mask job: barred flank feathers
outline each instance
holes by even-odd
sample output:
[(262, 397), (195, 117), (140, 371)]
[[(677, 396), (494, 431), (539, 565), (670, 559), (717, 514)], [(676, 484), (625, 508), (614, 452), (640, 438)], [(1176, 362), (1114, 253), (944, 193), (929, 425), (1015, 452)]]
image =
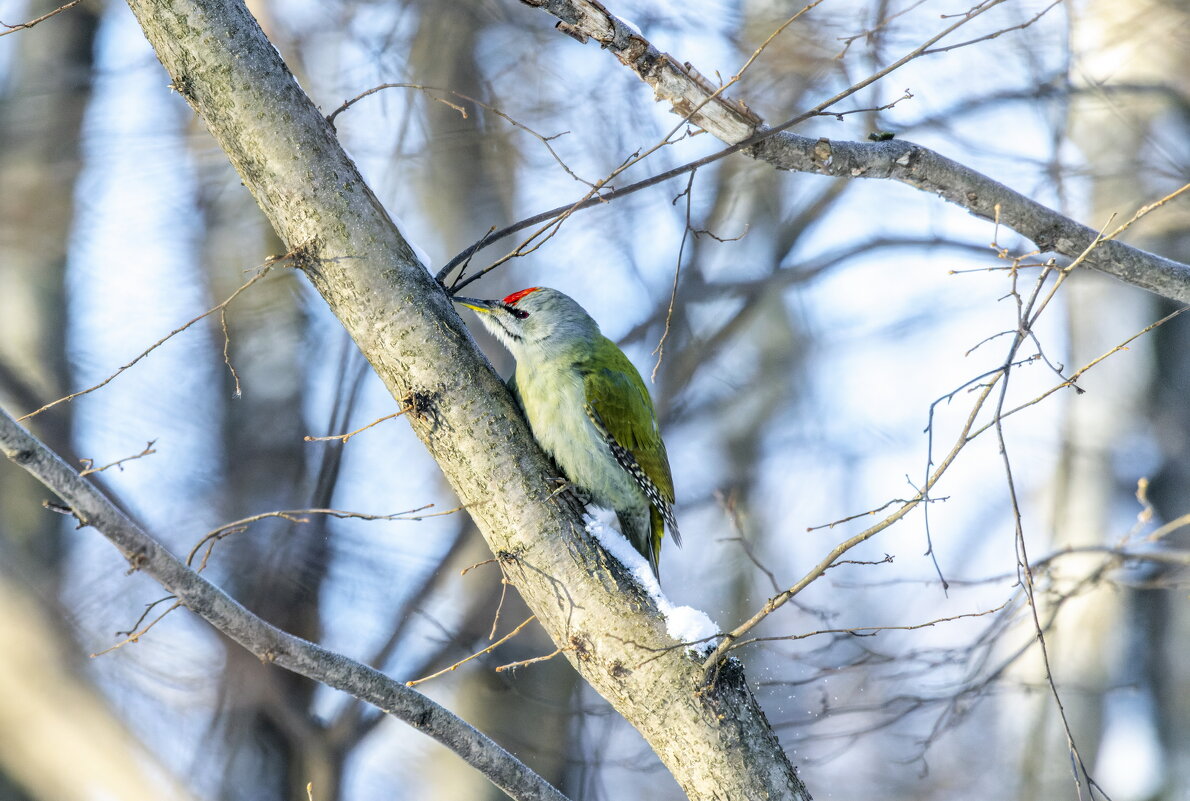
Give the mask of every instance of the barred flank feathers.
[(593, 408), (588, 404), (585, 408), (588, 417), (608, 446), (619, 465), (632, 476), (634, 480), (645, 494), (651, 506), (659, 512), (672, 535), (676, 545), (681, 545), (681, 539), (671, 505), (653, 481), (641, 467), (631, 452), (619, 444), (610, 434)]

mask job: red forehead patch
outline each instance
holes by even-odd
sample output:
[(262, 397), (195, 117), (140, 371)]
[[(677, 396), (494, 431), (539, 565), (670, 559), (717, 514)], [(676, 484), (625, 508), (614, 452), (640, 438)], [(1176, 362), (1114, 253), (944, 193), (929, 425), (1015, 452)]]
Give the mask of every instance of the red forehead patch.
[(529, 294), (538, 290), (541, 287), (531, 287), (510, 294), (503, 299), (503, 303), (510, 305), (515, 305), (520, 300)]

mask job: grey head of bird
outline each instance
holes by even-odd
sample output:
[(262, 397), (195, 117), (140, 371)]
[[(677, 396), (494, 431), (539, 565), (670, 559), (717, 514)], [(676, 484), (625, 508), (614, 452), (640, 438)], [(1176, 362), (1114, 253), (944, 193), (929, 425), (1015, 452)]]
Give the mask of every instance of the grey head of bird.
[(479, 312), (479, 320), (515, 355), (540, 350), (551, 350), (579, 342), (594, 340), (601, 336), (599, 326), (581, 306), (566, 294), (547, 287), (531, 287), (510, 294), (500, 300), (453, 297), (455, 302)]

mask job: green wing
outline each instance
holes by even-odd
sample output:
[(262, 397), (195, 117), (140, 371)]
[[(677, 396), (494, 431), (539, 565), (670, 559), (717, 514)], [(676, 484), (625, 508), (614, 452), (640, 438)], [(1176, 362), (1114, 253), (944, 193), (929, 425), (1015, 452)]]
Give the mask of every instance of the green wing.
[(602, 337), (591, 359), (575, 365), (583, 375), (587, 416), (606, 441), (620, 466), (631, 475), (649, 500), (648, 531), (639, 531), (621, 515), (621, 531), (648, 560), (654, 574), (659, 576), (659, 559), (664, 529), (668, 526), (676, 544), (682, 544), (672, 509), (674, 494), (670, 466), (657, 424), (655, 410), (647, 388), (638, 371), (617, 346)]
[(672, 513), (668, 508), (674, 499), (673, 483), (666, 451), (657, 425), (654, 407), (647, 388), (635, 367), (615, 344), (605, 338), (598, 346), (598, 356), (594, 361), (602, 367), (583, 370), (587, 401), (614, 442), (629, 452), (660, 494), (665, 506), (659, 510), (676, 534), (676, 526), (672, 526)]

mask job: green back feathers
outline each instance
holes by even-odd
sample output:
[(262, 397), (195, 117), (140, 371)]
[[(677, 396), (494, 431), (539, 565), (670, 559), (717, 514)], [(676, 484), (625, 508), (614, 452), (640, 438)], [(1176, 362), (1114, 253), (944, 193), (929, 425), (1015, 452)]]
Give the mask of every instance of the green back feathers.
[(631, 453), (645, 474), (657, 488), (666, 504), (672, 504), (674, 499), (673, 483), (666, 451), (657, 426), (655, 410), (646, 385), (635, 367), (617, 346), (606, 338), (597, 345), (597, 360), (605, 366), (601, 369), (587, 370), (582, 366), (587, 402), (599, 417), (613, 440)]

